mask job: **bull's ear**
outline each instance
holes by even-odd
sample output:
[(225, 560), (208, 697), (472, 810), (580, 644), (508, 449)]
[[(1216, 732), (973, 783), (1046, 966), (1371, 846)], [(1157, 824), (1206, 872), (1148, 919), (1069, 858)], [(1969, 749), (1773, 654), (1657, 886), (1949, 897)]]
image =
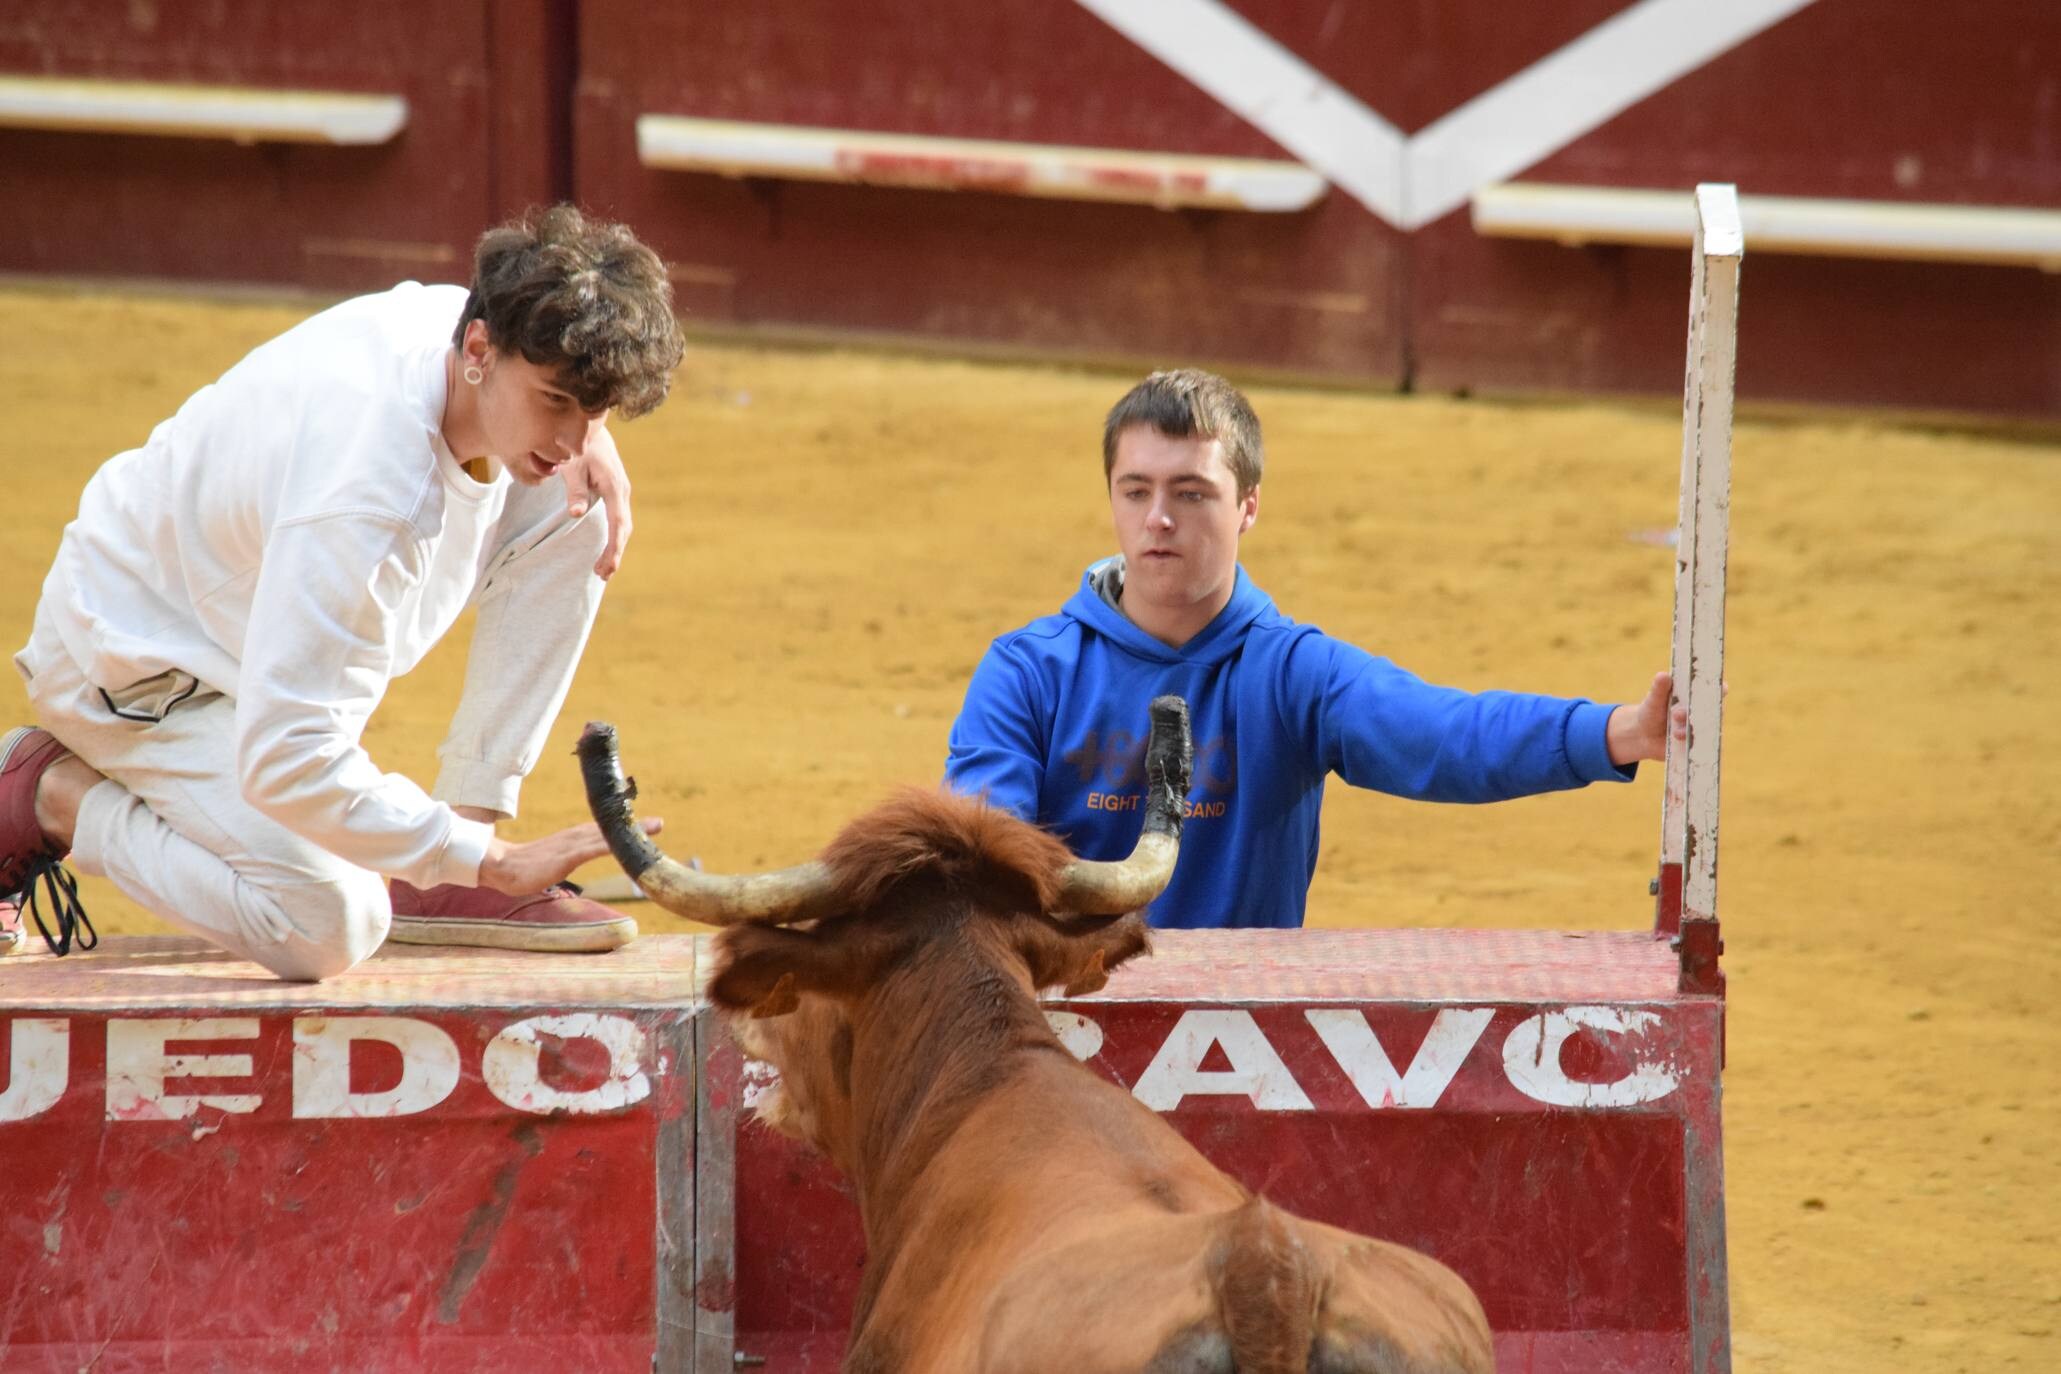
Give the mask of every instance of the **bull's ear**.
[(833, 927), (829, 932), (757, 925), (727, 927), (717, 938), (717, 967), (707, 990), (715, 1004), (734, 1012), (749, 1012), (756, 1017), (778, 1016), (795, 1009), (803, 992), (842, 997), (854, 995), (863, 984), (863, 971), (852, 956), (850, 932)]
[(782, 973), (770, 991), (751, 1008), (751, 1016), (756, 1019), (763, 1019), (786, 1014), (797, 1009), (800, 1004), (798, 995), (795, 989), (795, 978), (792, 972)]
[(1100, 990), (1106, 985), (1109, 977), (1106, 965), (1106, 951), (1097, 947), (1087, 964), (1077, 970), (1064, 986), (1063, 991), (1069, 997), (1084, 996)]
[(1025, 960), (1035, 989), (1061, 987), (1067, 996), (1081, 996), (1099, 990), (1108, 980), (1109, 972), (1129, 959), (1149, 950), (1149, 936), (1142, 916), (1135, 912), (1115, 917), (1039, 917), (1020, 923), (1019, 951)]

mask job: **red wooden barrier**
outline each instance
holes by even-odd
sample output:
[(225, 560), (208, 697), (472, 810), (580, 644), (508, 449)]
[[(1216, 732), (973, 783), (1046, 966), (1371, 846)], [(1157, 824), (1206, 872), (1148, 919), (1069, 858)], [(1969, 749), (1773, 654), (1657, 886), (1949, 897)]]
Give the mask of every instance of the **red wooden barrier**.
[(318, 987), (287, 984), (188, 938), (111, 937), (93, 954), (17, 956), (6, 963), (0, 1050), (0, 1371), (148, 1370), (648, 1370), (690, 1368), (695, 951), (690, 940), (644, 941), (605, 961), (397, 949)]
[[(751, 1086), (733, 1050), (696, 1044), (693, 941), (652, 938), (603, 963), (397, 951), (319, 988), (288, 986), (186, 939), (113, 937), (97, 955), (10, 960), (8, 1013), (0, 1021), (0, 1245), (14, 1285), (0, 1312), (0, 1370), (237, 1367), (504, 1369), (726, 1369), (734, 1346), (786, 1370), (833, 1369), (860, 1257), (853, 1209), (825, 1165), (739, 1118)], [(1506, 1370), (1721, 1370), (1726, 1342), (1717, 998), (1679, 993), (1675, 955), (1645, 933), (1311, 932), (1174, 933), (1100, 995), (1052, 1007), (1063, 1034), (1096, 1068), (1148, 1100), (1221, 1165), (1291, 1208), (1424, 1248), (1457, 1267), (1484, 1297)], [(687, 1066), (709, 1057), (696, 1110)]]
[[(1721, 1000), (1679, 991), (1679, 962), (1666, 943), (1642, 932), (1314, 931), (1161, 932), (1153, 957), (1120, 971), (1101, 995), (1051, 1004), (1050, 1014), (1078, 1055), (1157, 1109), (1218, 1165), (1292, 1210), (1426, 1250), (1458, 1270), (1478, 1291), (1496, 1333), (1500, 1369), (1545, 1374), (1651, 1374), (1728, 1368), (1719, 1063)], [(834, 1370), (863, 1255), (855, 1211), (839, 1178), (819, 1160), (741, 1115), (731, 1129), (704, 1133), (703, 1171), (722, 1172), (721, 1146), (735, 1149), (735, 1284), (718, 1245), (701, 1246), (698, 1292), (734, 1294), (737, 1350), (766, 1358), (768, 1374)], [(718, 1121), (752, 1098), (752, 1080), (729, 1049), (708, 1065)]]
[[(1509, 179), (1590, 186), (1687, 188), (1700, 181), (1734, 182), (1744, 194), (2061, 209), (2061, 152), (2053, 145), (2050, 73), (2061, 58), (2061, 8), (2040, 0), (2002, 0), (1975, 10), (1950, 10), (1916, 0), (1818, 0), (1518, 171)], [(2031, 268), (1786, 256), (1757, 253), (1739, 353), (1742, 398), (2061, 416), (2061, 275)], [(1480, 236), (1462, 211), (1427, 226), (1413, 236), (1412, 348), (1423, 388), (1667, 393), (1677, 384), (1679, 250), (1598, 245), (1577, 248)]]

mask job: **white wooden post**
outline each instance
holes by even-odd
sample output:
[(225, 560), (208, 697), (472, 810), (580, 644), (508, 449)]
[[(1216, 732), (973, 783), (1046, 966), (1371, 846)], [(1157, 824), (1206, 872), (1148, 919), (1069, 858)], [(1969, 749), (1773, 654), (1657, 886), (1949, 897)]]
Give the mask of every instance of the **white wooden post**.
[[(1698, 187), (1684, 402), (1684, 424), (1671, 660), (1676, 702), (1688, 708), (1689, 736), (1684, 748), (1670, 736), (1665, 766), (1658, 924), (1663, 933), (1678, 934), (1682, 922), (1715, 923), (1725, 592), (1739, 276), (1743, 247), (1736, 191), (1731, 185), (1707, 184)], [(1716, 943), (1710, 940), (1708, 973), (1714, 980)], [(1690, 950), (1684, 949), (1685, 983), (1690, 980)]]

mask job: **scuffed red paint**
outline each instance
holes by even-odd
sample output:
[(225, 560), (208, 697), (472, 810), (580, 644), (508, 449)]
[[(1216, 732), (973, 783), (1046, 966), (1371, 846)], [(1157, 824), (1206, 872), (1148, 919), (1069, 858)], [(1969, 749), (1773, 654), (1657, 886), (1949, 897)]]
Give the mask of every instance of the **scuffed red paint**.
[(728, 1312), (734, 1309), (736, 1296), (734, 1277), (727, 1267), (711, 1265), (705, 1267), (695, 1286), (695, 1297), (698, 1308), (710, 1312)]
[(838, 171), (855, 179), (938, 185), (970, 189), (989, 188), (1015, 190), (1030, 184), (1033, 176), (1027, 162), (994, 158), (975, 158), (913, 153), (892, 153), (855, 149), (839, 149), (833, 161)]
[(1080, 169), (1079, 176), (1087, 184), (1114, 189), (1127, 189), (1200, 195), (1208, 189), (1208, 177), (1202, 173), (1113, 166), (1088, 166)]

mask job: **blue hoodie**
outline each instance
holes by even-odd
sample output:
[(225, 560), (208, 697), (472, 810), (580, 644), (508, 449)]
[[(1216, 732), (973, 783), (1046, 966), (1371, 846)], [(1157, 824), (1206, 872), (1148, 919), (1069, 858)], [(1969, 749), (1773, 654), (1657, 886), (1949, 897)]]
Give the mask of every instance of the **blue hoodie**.
[(1140, 834), (1147, 705), (1158, 693), (1177, 692), (1189, 703), (1195, 746), (1194, 779), (1177, 871), (1147, 917), (1157, 927), (1299, 927), (1318, 854), (1320, 809), (1326, 776), (1335, 771), (1350, 784), (1419, 800), (1490, 802), (1635, 775), (1610, 763), (1604, 734), (1612, 707), (1582, 700), (1500, 692), (1470, 693), (1433, 685), (1384, 660), (1283, 616), (1239, 567), (1229, 604), (1206, 628), (1176, 650), (1136, 627), (1120, 610), (1121, 557), (1092, 565), (1063, 611), (996, 639), (976, 670), (950, 737), (946, 782), (1051, 829), (1084, 859), (1120, 859), (1130, 852)]

